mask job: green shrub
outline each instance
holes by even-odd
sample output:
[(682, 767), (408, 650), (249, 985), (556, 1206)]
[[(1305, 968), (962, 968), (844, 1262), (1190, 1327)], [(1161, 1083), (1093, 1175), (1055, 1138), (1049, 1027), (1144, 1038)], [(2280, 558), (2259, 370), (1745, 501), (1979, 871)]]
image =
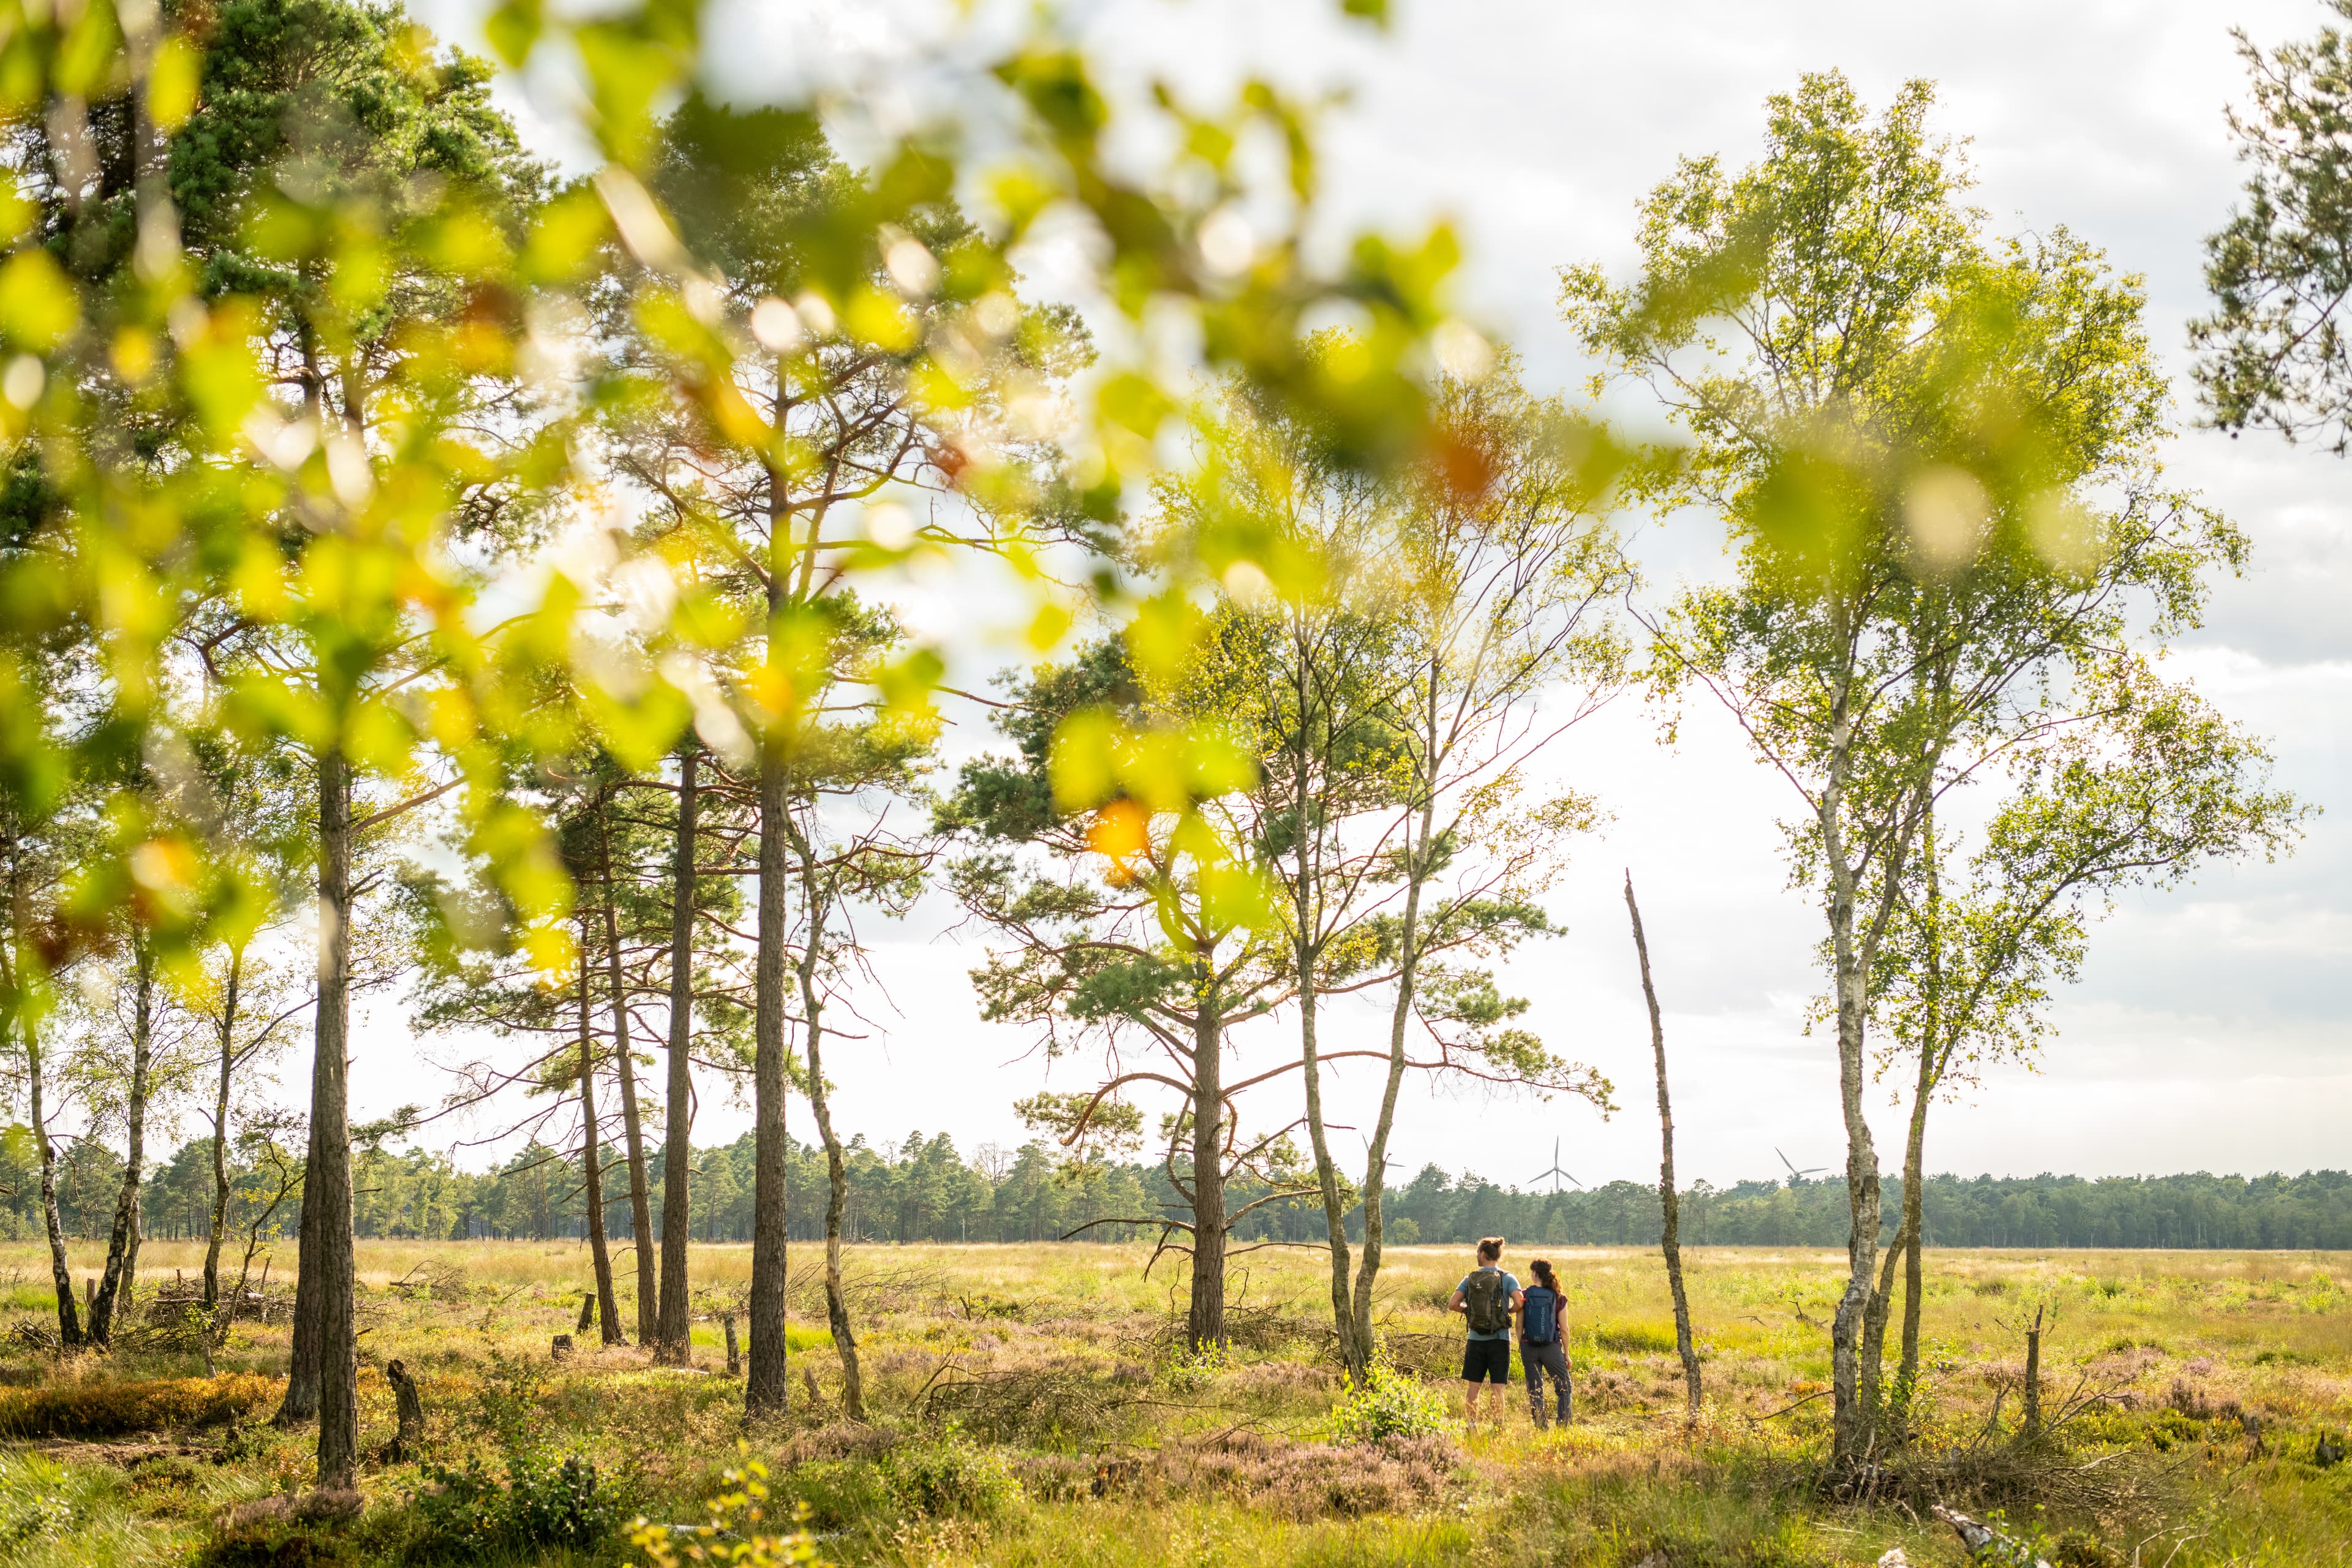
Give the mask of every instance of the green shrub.
[(883, 1460), (882, 1471), (892, 1494), (908, 1511), (923, 1514), (960, 1513), (991, 1518), (1020, 1500), (1023, 1490), (1002, 1453), (971, 1442), (952, 1422), (930, 1438), (917, 1437), (900, 1445)]
[(1332, 1442), (1368, 1444), (1391, 1437), (1450, 1436), (1458, 1431), (1458, 1424), (1449, 1415), (1443, 1395), (1433, 1388), (1386, 1365), (1375, 1364), (1360, 1383), (1350, 1381), (1330, 1419), (1329, 1430)]
[(192, 1568), (349, 1568), (361, 1561), (360, 1551), (350, 1526), (360, 1504), (357, 1493), (328, 1493), (296, 1499), (278, 1495), (241, 1506), (229, 1513), (191, 1559)]
[(474, 1558), (498, 1547), (520, 1551), (563, 1548), (590, 1552), (615, 1536), (625, 1512), (608, 1489), (600, 1486), (594, 1467), (571, 1453), (559, 1458), (541, 1450), (520, 1450), (506, 1456), (503, 1479), (475, 1457), (461, 1469), (428, 1465), (422, 1469), (427, 1486), (416, 1494), (413, 1507), (415, 1529), (404, 1554), (418, 1560), (454, 1557)]
[(492, 1438), (501, 1456), (496, 1470), (478, 1455), (469, 1455), (461, 1468), (429, 1463), (419, 1467), (423, 1484), (396, 1526), (398, 1555), (415, 1561), (475, 1557), (502, 1550), (520, 1553), (558, 1549), (592, 1552), (615, 1538), (627, 1510), (599, 1479), (595, 1468), (575, 1453), (559, 1453), (550, 1439), (546, 1373), (534, 1363), (494, 1352), (467, 1425)]
[(0, 1546), (14, 1547), (43, 1540), (63, 1538), (72, 1531), (80, 1513), (73, 1500), (57, 1491), (29, 1490), (0, 1499)]
[(776, 1489), (787, 1501), (807, 1508), (810, 1521), (818, 1529), (830, 1531), (849, 1528), (867, 1519), (898, 1513), (896, 1496), (881, 1468), (870, 1460), (852, 1459), (806, 1461), (792, 1467)]
[(2126, 1568), (2126, 1560), (2123, 1553), (2094, 1533), (2085, 1530), (2072, 1529), (2053, 1537), (2047, 1542), (2048, 1561), (2057, 1568)]
[(1210, 1344), (1194, 1351), (1180, 1351), (1171, 1355), (1162, 1370), (1162, 1377), (1171, 1390), (1180, 1393), (1196, 1393), (1208, 1387), (1217, 1375), (1232, 1369), (1233, 1362), (1224, 1347)]
[(108, 1436), (173, 1427), (219, 1426), (240, 1420), (277, 1395), (279, 1385), (273, 1378), (229, 1373), (219, 1377), (129, 1381), (94, 1379), (40, 1385), (0, 1393), (0, 1436), (23, 1438)]

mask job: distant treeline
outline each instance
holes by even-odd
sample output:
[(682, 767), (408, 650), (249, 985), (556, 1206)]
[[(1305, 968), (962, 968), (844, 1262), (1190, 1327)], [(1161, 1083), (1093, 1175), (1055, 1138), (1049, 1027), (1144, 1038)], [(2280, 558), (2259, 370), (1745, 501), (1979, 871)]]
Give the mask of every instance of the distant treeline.
[[(2042, 1174), (2026, 1177), (1931, 1175), (1922, 1192), (1925, 1243), (1930, 1247), (2352, 1249), (2352, 1173), (2323, 1171), (2249, 1178), (2205, 1174), (2102, 1178)], [(1468, 1176), (1456, 1182), (1433, 1164), (1386, 1200), (1389, 1214), (1410, 1220), (1416, 1239), (1465, 1242), (1494, 1233), (1551, 1245), (1654, 1245), (1659, 1238), (1662, 1213), (1655, 1186), (1620, 1181), (1589, 1191), (1515, 1193)], [(1788, 1183), (1748, 1181), (1720, 1190), (1701, 1183), (1681, 1195), (1684, 1244), (1843, 1247), (1851, 1223), (1843, 1178)], [(1885, 1180), (1885, 1238), (1890, 1237), (1902, 1203), (1899, 1175)]]
[[(2352, 1249), (2352, 1173), (2327, 1170), (2296, 1176), (1931, 1177), (1923, 1196), (1930, 1247)], [(1133, 1163), (1070, 1173), (1047, 1143), (962, 1155), (949, 1136), (914, 1133), (894, 1143), (850, 1145), (848, 1227), (855, 1239), (873, 1241), (1043, 1241), (1081, 1230), (1085, 1239), (1134, 1240), (1156, 1234), (1138, 1220), (1181, 1210), (1161, 1168)], [(493, 1170), (468, 1173), (436, 1153), (362, 1149), (355, 1157), (355, 1226), (361, 1237), (563, 1238), (583, 1234), (583, 1173), (576, 1158), (533, 1144)], [(1655, 1187), (1630, 1182), (1562, 1192), (1513, 1190), (1429, 1165), (1385, 1200), (1391, 1242), (1462, 1244), (1499, 1233), (1524, 1246), (1647, 1245), (1657, 1241), (1661, 1221)], [(1682, 1196), (1686, 1244), (1837, 1247), (1846, 1240), (1846, 1200), (1842, 1180), (1696, 1184)], [(689, 1213), (697, 1240), (748, 1241), (751, 1214), (752, 1150), (750, 1137), (696, 1152)], [(213, 1194), (209, 1140), (194, 1140), (153, 1171), (142, 1199), (147, 1235), (165, 1238), (204, 1235)], [(105, 1234), (121, 1174), (121, 1159), (99, 1142), (79, 1141), (60, 1160), (59, 1203), (67, 1230), (79, 1238)], [(25, 1240), (40, 1235), (37, 1177), (28, 1138), (17, 1128), (0, 1135), (0, 1236)], [(1248, 1214), (1235, 1230), (1240, 1241), (1317, 1242), (1323, 1230), (1319, 1201), (1307, 1197), (1271, 1203)], [(787, 1212), (794, 1240), (822, 1237), (824, 1183), (821, 1150), (793, 1144)], [(242, 1235), (278, 1184), (267, 1160), (236, 1165), (232, 1229)], [(606, 1182), (610, 1234), (632, 1235), (625, 1167), (616, 1162)], [(299, 1193), (281, 1205), (265, 1230), (290, 1236), (299, 1219)], [(662, 1209), (659, 1158), (651, 1159), (652, 1212)], [(1888, 1231), (1899, 1205), (1900, 1180), (1887, 1181)], [(1230, 1201), (1237, 1207), (1266, 1189), (1238, 1185)]]

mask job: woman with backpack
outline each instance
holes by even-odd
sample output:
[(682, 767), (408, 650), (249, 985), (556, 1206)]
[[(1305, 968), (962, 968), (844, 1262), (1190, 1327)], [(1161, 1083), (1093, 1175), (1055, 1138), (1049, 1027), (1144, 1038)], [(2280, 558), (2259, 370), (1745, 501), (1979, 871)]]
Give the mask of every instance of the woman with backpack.
[(1544, 1396), (1543, 1379), (1549, 1373), (1556, 1391), (1559, 1420), (1564, 1426), (1571, 1422), (1570, 1376), (1565, 1352), (1564, 1297), (1549, 1261), (1538, 1258), (1529, 1264), (1537, 1283), (1523, 1292), (1520, 1318), (1520, 1354), (1533, 1421), (1539, 1429), (1549, 1426), (1550, 1417)]
[(1504, 1239), (1490, 1236), (1477, 1243), (1477, 1267), (1462, 1280), (1451, 1296), (1449, 1309), (1465, 1314), (1467, 1323), (1463, 1375), (1465, 1382), (1465, 1422), (1474, 1428), (1476, 1423), (1481, 1383), (1490, 1382), (1495, 1385), (1494, 1419), (1500, 1426), (1503, 1405), (1502, 1388), (1509, 1380), (1512, 1319), (1521, 1305), (1519, 1281), (1498, 1267)]

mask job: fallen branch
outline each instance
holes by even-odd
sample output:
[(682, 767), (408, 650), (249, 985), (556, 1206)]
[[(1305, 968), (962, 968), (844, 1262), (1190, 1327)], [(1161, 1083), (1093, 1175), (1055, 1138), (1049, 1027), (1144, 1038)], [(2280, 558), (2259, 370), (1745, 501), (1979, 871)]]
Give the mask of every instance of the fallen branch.
[(2033, 1568), (2051, 1568), (2050, 1564), (2016, 1539), (1972, 1517), (1937, 1504), (1931, 1507), (1930, 1513), (1951, 1527), (1959, 1537), (1972, 1559)]

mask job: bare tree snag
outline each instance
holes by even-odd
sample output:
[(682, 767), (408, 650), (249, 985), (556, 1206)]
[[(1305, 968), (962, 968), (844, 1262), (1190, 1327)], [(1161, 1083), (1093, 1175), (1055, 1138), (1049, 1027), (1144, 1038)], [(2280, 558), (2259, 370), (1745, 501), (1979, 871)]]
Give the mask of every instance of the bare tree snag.
[(1697, 1421), (1702, 1397), (1701, 1368), (1696, 1352), (1681, 1263), (1678, 1233), (1678, 1203), (1674, 1163), (1674, 1136), (1661, 1010), (1654, 990), (1643, 929), (1629, 871), (1626, 875), (1624, 889), (1650, 1021), (1655, 1067), (1657, 1099), (1662, 1134), (1661, 1195), (1663, 1216), (1662, 1247), (1672, 1295), (1678, 1352), (1686, 1382), (1688, 1420)]
[(77, 1310), (57, 1187), (58, 1160), (56, 1147), (49, 1135), (44, 1093), (43, 1057), (37, 1025), (27, 1018), (19, 1021), (26, 1057), (30, 1117), (39, 1164), (39, 1197), (50, 1253), (53, 1288), (57, 1302), (61, 1350), (77, 1350), (84, 1342), (82, 1324), (86, 1321)]
[(2041, 1352), (2044, 1309), (2037, 1305), (2033, 1324), (2025, 1331), (2026, 1348), (2023, 1390), (2023, 1437), (2030, 1442), (2037, 1438), (2041, 1431), (2041, 1406), (2039, 1384)]
[(91, 1342), (103, 1346), (110, 1342), (119, 1299), (127, 1316), (141, 1238), (144, 1141), (153, 1050), (154, 1011), (158, 981), (156, 956), (144, 933), (134, 930), (131, 1057), (126, 1110), (126, 1159), (110, 1231), (102, 1279), (91, 1301), (87, 1334)]
[[(823, 1071), (824, 997), (818, 976), (825, 940), (827, 917), (840, 892), (836, 876), (820, 876), (813, 837), (788, 820), (794, 851), (799, 859), (807, 924), (796, 969), (807, 1057), (806, 1093), (826, 1156), (828, 1178), (824, 1276), (828, 1321), (844, 1375), (843, 1408), (849, 1419), (864, 1421), (861, 1369), (844, 1287), (842, 1265), (843, 1224), (848, 1191), (845, 1152), (832, 1124), (828, 1087)], [(814, 1374), (803, 1364), (803, 1380), (813, 1405), (816, 1402)]]

